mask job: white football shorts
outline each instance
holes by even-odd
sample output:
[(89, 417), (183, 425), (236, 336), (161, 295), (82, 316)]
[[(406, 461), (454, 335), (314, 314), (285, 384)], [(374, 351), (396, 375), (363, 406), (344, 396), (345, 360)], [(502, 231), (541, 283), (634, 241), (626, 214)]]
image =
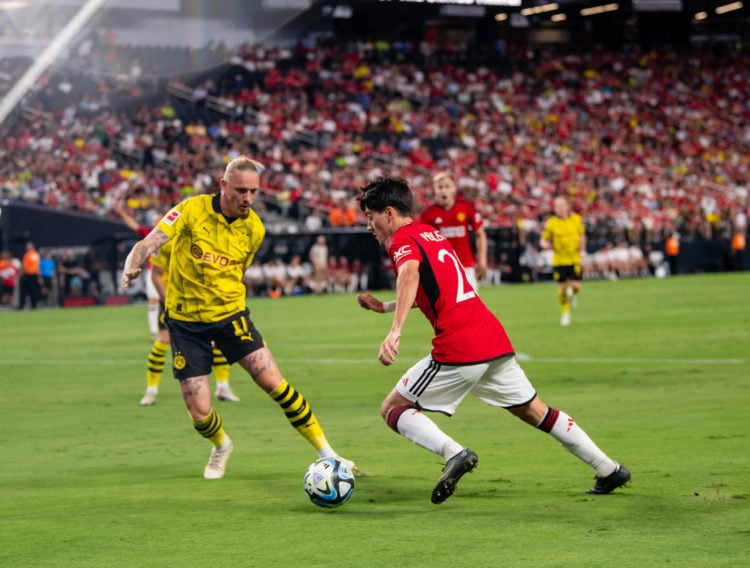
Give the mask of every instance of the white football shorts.
[(520, 406), (529, 402), (537, 395), (535, 390), (514, 356), (510, 356), (479, 364), (455, 366), (439, 364), (429, 354), (409, 369), (398, 383), (396, 388), (400, 394), (417, 405), (420, 409), (439, 412), (451, 416), (468, 393), (472, 394), (482, 401), (490, 405), (505, 408)]
[(475, 268), (473, 267), (468, 268), (464, 267), (464, 271), (466, 274), (467, 278), (472, 286), (474, 290), (478, 292), (479, 288)]

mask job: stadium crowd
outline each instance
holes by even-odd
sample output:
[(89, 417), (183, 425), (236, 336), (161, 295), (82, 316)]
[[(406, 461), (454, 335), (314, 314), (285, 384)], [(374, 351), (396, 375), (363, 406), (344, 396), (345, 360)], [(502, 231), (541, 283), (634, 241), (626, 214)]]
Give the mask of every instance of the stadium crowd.
[[(750, 176), (750, 57), (727, 49), (686, 52), (596, 49), (579, 52), (565, 48), (528, 48), (475, 59), (467, 46), (363, 41), (277, 48), (246, 44), (216, 73), (173, 77), (165, 89), (144, 89), (143, 67), (120, 62), (118, 74), (85, 73), (58, 66), (43, 75), (0, 141), (0, 184), (3, 196), (31, 201), (51, 207), (112, 215), (112, 204), (124, 198), (145, 225), (187, 195), (215, 190), (212, 173), (243, 152), (267, 164), (265, 208), (308, 227), (364, 225), (355, 200), (359, 190), (371, 177), (385, 172), (407, 178), (421, 207), (431, 202), (430, 177), (439, 168), (454, 172), (463, 195), (473, 200), (488, 226), (514, 230), (522, 246), (536, 242), (554, 194), (565, 194), (583, 218), (593, 246), (654, 243), (676, 232), (687, 238), (727, 238), (746, 231), (749, 205), (747, 181)], [(0, 89), (5, 92), (24, 67), (17, 60), (0, 60)], [(85, 52), (90, 69), (103, 68), (91, 62), (92, 51)]]

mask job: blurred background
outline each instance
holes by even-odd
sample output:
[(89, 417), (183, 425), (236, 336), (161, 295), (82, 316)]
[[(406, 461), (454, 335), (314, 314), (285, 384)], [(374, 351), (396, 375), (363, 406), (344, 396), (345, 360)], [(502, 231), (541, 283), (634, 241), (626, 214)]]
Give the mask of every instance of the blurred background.
[[(565, 194), (586, 224), (589, 252), (584, 277), (613, 279), (748, 269), (746, 241), (750, 168), (750, 13), (744, 3), (713, 0), (538, 1), (528, 0), (254, 0), (54, 0), (0, 1), (0, 275), (5, 309), (18, 307), (18, 280), (29, 241), (48, 260), (41, 306), (67, 306), (130, 302), (145, 299), (145, 286), (137, 286), (125, 297), (117, 287), (119, 269), (140, 228), (149, 228), (174, 204), (195, 193), (215, 192), (225, 163), (245, 153), (268, 165), (258, 209), (270, 232), (247, 283), (249, 295), (311, 293), (311, 284), (288, 267), (301, 264), (309, 277), (309, 252), (319, 236), (324, 236), (330, 261), (329, 293), (392, 286), (388, 263), (367, 230), (356, 201), (359, 188), (376, 175), (391, 173), (409, 179), (421, 208), (431, 202), (431, 176), (440, 169), (454, 172), (463, 195), (481, 212), (489, 238), (490, 273), (483, 285), (550, 280), (550, 262), (537, 245), (554, 195)], [(679, 253), (668, 254), (668, 239), (677, 240)]]

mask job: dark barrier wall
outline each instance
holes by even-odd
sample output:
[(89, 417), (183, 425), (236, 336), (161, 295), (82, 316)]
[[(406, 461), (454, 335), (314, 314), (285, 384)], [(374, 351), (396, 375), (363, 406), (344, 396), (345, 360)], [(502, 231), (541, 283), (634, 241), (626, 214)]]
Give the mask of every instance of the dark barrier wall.
[(30, 203), (9, 200), (0, 204), (0, 248), (11, 251), (17, 258), (23, 255), (25, 242), (32, 240), (38, 248), (75, 247), (88, 246), (100, 237), (111, 237), (118, 234), (125, 236), (134, 234), (123, 223), (110, 219), (104, 219), (91, 214), (68, 212), (61, 212)]

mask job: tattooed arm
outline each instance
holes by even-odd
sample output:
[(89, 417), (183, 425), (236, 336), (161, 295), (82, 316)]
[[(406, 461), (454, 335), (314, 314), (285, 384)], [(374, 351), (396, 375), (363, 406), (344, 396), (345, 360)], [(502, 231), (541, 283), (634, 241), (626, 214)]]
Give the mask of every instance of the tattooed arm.
[(127, 289), (131, 281), (140, 275), (142, 266), (150, 256), (158, 250), (169, 238), (165, 233), (158, 229), (153, 229), (146, 237), (135, 244), (126, 258), (123, 270), (121, 284), (123, 290)]

